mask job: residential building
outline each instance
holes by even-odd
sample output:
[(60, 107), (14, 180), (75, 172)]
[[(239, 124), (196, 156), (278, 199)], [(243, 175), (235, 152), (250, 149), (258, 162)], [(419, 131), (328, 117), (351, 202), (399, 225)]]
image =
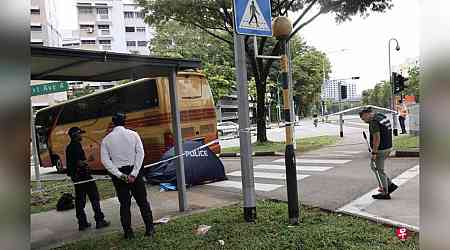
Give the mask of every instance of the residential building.
[(357, 85), (354, 80), (327, 80), (324, 85), (322, 85), (321, 99), (326, 99), (339, 100), (339, 84), (347, 86), (347, 99), (350, 100), (358, 100), (360, 99), (360, 95), (357, 91)]
[(52, 46), (57, 47), (61, 46), (62, 37), (58, 29), (58, 20), (56, 16), (56, 6), (55, 2), (58, 0), (31, 0), (30, 11), (30, 43), (35, 45)]
[[(78, 23), (80, 46), (81, 49), (97, 50), (101, 50), (119, 52), (128, 52), (126, 47), (125, 40), (123, 9), (123, 5), (121, 0), (80, 0), (76, 2)], [(71, 37), (75, 39), (79, 37)]]
[(145, 15), (146, 14), (142, 12), (142, 8), (137, 5), (134, 0), (123, 0), (123, 15), (125, 27), (125, 36), (126, 44), (128, 52), (135, 54), (149, 55), (150, 53), (148, 46), (148, 42), (152, 36), (152, 31), (150, 27), (144, 22)]

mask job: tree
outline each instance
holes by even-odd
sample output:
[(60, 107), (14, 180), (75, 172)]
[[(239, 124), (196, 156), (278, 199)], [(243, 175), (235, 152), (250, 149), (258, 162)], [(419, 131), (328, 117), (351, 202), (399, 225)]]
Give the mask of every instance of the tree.
[(418, 65), (414, 65), (413, 67), (409, 68), (408, 72), (409, 78), (407, 85), (405, 89), (405, 94), (408, 95), (412, 95), (416, 97), (416, 102), (420, 102), (420, 69)]
[(223, 96), (228, 95), (235, 85), (235, 70), (233, 64), (233, 56), (231, 51), (222, 44), (217, 42), (215, 39), (196, 27), (186, 27), (175, 21), (171, 21), (155, 26), (155, 35), (149, 44), (149, 48), (152, 55), (163, 57), (188, 58), (194, 58), (202, 60), (203, 72), (207, 78), (212, 91), (213, 97), (216, 102)]
[[(331, 65), (325, 54), (317, 50), (313, 47), (307, 46), (304, 43), (304, 46), (298, 48), (292, 60), (293, 68), (294, 92), (294, 96), (297, 96), (298, 103), (297, 104), (300, 108), (299, 112), (305, 116), (310, 116), (312, 112), (318, 113), (320, 109), (320, 95), (324, 77), (327, 79), (328, 75), (331, 71)], [(298, 39), (292, 40), (297, 42)], [(296, 42), (295, 44), (301, 44)]]
[[(173, 20), (177, 21), (187, 27), (195, 27), (202, 30), (216, 39), (223, 46), (227, 46), (230, 51), (233, 51), (233, 25), (232, 0), (136, 0), (144, 9), (144, 13), (149, 13), (145, 19), (147, 23), (154, 26)], [(368, 16), (369, 11), (382, 12), (392, 7), (391, 0), (367, 0), (363, 1), (355, 0), (271, 0), (272, 12), (272, 17), (281, 16), (285, 16), (289, 11), (294, 12), (300, 12), (299, 17), (293, 23), (295, 28), (292, 34), (292, 36), (321, 15), (329, 13), (334, 14), (337, 22), (341, 22), (349, 20), (355, 15)], [(250, 66), (249, 71), (254, 78), (256, 83), (257, 93), (257, 138), (259, 142), (267, 141), (265, 117), (265, 103), (266, 85), (274, 60), (264, 60), (255, 58), (252, 45), (252, 40), (249, 36), (245, 36), (245, 49)], [(259, 49), (258, 54), (279, 55), (282, 43), (272, 38), (264, 37), (259, 39), (258, 43)]]
[(372, 105), (386, 108), (390, 108), (391, 88), (390, 82), (388, 81), (383, 81), (377, 84), (376, 84), (374, 88), (372, 89), (364, 90), (362, 93), (362, 101), (363, 105)]

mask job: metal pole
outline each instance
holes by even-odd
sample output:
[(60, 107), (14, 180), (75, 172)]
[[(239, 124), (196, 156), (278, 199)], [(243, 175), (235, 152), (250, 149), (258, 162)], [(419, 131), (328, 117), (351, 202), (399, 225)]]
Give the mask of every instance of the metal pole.
[(286, 49), (288, 64), (288, 74), (289, 102), (287, 102), (291, 105), (289, 109), (290, 109), (290, 116), (292, 119), (293, 124), (292, 125), (292, 130), (293, 146), (295, 150), (296, 148), (295, 131), (295, 126), (296, 116), (294, 107), (293, 92), (293, 74), (292, 61), (292, 57), (290, 49), (290, 42), (286, 42)]
[[(172, 126), (175, 142), (175, 155), (179, 155), (183, 153), (182, 141), (182, 137), (180, 123), (180, 114), (177, 94), (176, 83), (176, 69), (172, 69), (169, 75), (169, 87), (171, 108), (172, 120)], [(185, 175), (184, 166), (184, 157), (180, 157), (176, 159), (176, 167), (177, 185), (179, 205), (179, 211), (181, 212), (185, 211), (188, 207), (186, 189)]]
[(286, 147), (285, 156), (286, 172), (287, 192), (288, 200), (289, 222), (291, 224), (298, 224), (299, 220), (299, 207), (297, 185), (297, 176), (295, 155), (294, 148), (294, 136), (293, 132), (294, 128), (293, 123), (293, 119), (291, 107), (292, 103), (290, 97), (291, 87), (289, 73), (289, 53), (287, 41), (283, 40), (283, 51), (281, 62), (280, 64), (282, 73), (283, 98), (284, 102), (284, 110), (285, 120), (287, 124), (285, 128), (286, 130)]
[[(391, 62), (391, 58), (390, 45), (392, 40), (396, 40), (398, 46), (398, 42), (395, 38), (391, 38), (388, 43), (388, 51), (389, 69), (389, 76), (391, 88), (391, 109), (394, 110), (395, 110), (395, 102), (394, 95), (395, 97), (394, 89), (394, 85), (392, 77)], [(393, 132), (394, 136), (397, 136), (398, 134), (397, 123), (397, 119), (395, 113), (392, 113), (393, 121)]]
[[(339, 112), (341, 112), (341, 93), (342, 95), (341, 90), (341, 81), (338, 81), (338, 90), (339, 106)], [(343, 135), (343, 114), (341, 114), (343, 113), (339, 114), (340, 133), (340, 136), (342, 139)]]
[(34, 113), (33, 108), (31, 102), (30, 105), (31, 109), (30, 111), (31, 115), (30, 120), (31, 126), (32, 148), (32, 152), (34, 164), (35, 172), (35, 177), (37, 184), (37, 190), (41, 190), (42, 188), (40, 176), (40, 164), (38, 156), (37, 147), (37, 141), (35, 125), (34, 118)]
[(241, 165), (242, 181), (244, 200), (244, 219), (248, 222), (254, 222), (256, 218), (256, 198), (254, 182), (253, 164), (251, 154), (251, 138), (249, 116), (248, 89), (246, 64), (244, 38), (242, 35), (238, 35), (235, 31), (234, 36), (234, 50), (237, 83), (239, 87), (238, 97), (239, 101), (239, 124), (240, 146), (240, 155)]

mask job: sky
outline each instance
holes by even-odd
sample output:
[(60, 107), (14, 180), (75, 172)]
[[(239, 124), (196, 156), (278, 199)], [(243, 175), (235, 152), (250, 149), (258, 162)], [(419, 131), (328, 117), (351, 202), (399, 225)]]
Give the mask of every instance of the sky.
[(400, 46), (400, 51), (395, 51), (395, 42), (391, 42), (391, 64), (394, 66), (404, 63), (408, 58), (419, 58), (419, 0), (393, 0), (394, 7), (390, 10), (384, 13), (372, 13), (365, 19), (358, 16), (353, 17), (351, 21), (339, 24), (336, 23), (332, 14), (320, 16), (302, 29), (299, 33), (305, 39), (308, 44), (313, 46), (322, 51), (327, 52), (339, 51), (343, 49), (349, 49), (343, 52), (326, 53), (332, 64), (332, 72), (329, 79), (338, 79), (359, 76), (360, 80), (356, 81), (357, 85), (359, 91), (373, 87), (376, 83), (389, 78), (388, 55), (388, 40), (395, 37), (398, 41)]
[[(338, 79), (359, 76), (360, 80), (356, 80), (358, 92), (373, 87), (376, 83), (389, 78), (388, 67), (388, 42), (390, 38), (395, 38), (399, 41), (400, 51), (395, 51), (395, 41), (391, 48), (391, 61), (393, 66), (403, 63), (410, 58), (419, 58), (419, 0), (393, 0), (394, 7), (384, 13), (371, 13), (369, 17), (363, 18), (356, 16), (350, 21), (340, 24), (336, 23), (332, 14), (320, 16), (302, 29), (299, 33), (309, 44), (324, 52), (332, 52), (327, 54), (332, 64), (332, 72), (329, 79)], [(71, 0), (57, 0), (57, 6), (61, 29), (77, 29), (77, 24), (75, 2)], [(292, 20), (295, 16), (301, 13), (293, 13)], [(343, 49), (348, 49), (343, 52), (335, 52)]]

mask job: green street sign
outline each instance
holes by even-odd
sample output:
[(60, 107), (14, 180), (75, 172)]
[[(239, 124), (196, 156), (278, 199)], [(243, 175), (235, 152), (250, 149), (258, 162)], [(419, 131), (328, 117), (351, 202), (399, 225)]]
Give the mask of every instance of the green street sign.
[(62, 82), (53, 82), (42, 84), (36, 85), (32, 85), (31, 88), (31, 96), (45, 95), (48, 94), (52, 93), (63, 92), (68, 90), (68, 83), (64, 81), (60, 81)]

